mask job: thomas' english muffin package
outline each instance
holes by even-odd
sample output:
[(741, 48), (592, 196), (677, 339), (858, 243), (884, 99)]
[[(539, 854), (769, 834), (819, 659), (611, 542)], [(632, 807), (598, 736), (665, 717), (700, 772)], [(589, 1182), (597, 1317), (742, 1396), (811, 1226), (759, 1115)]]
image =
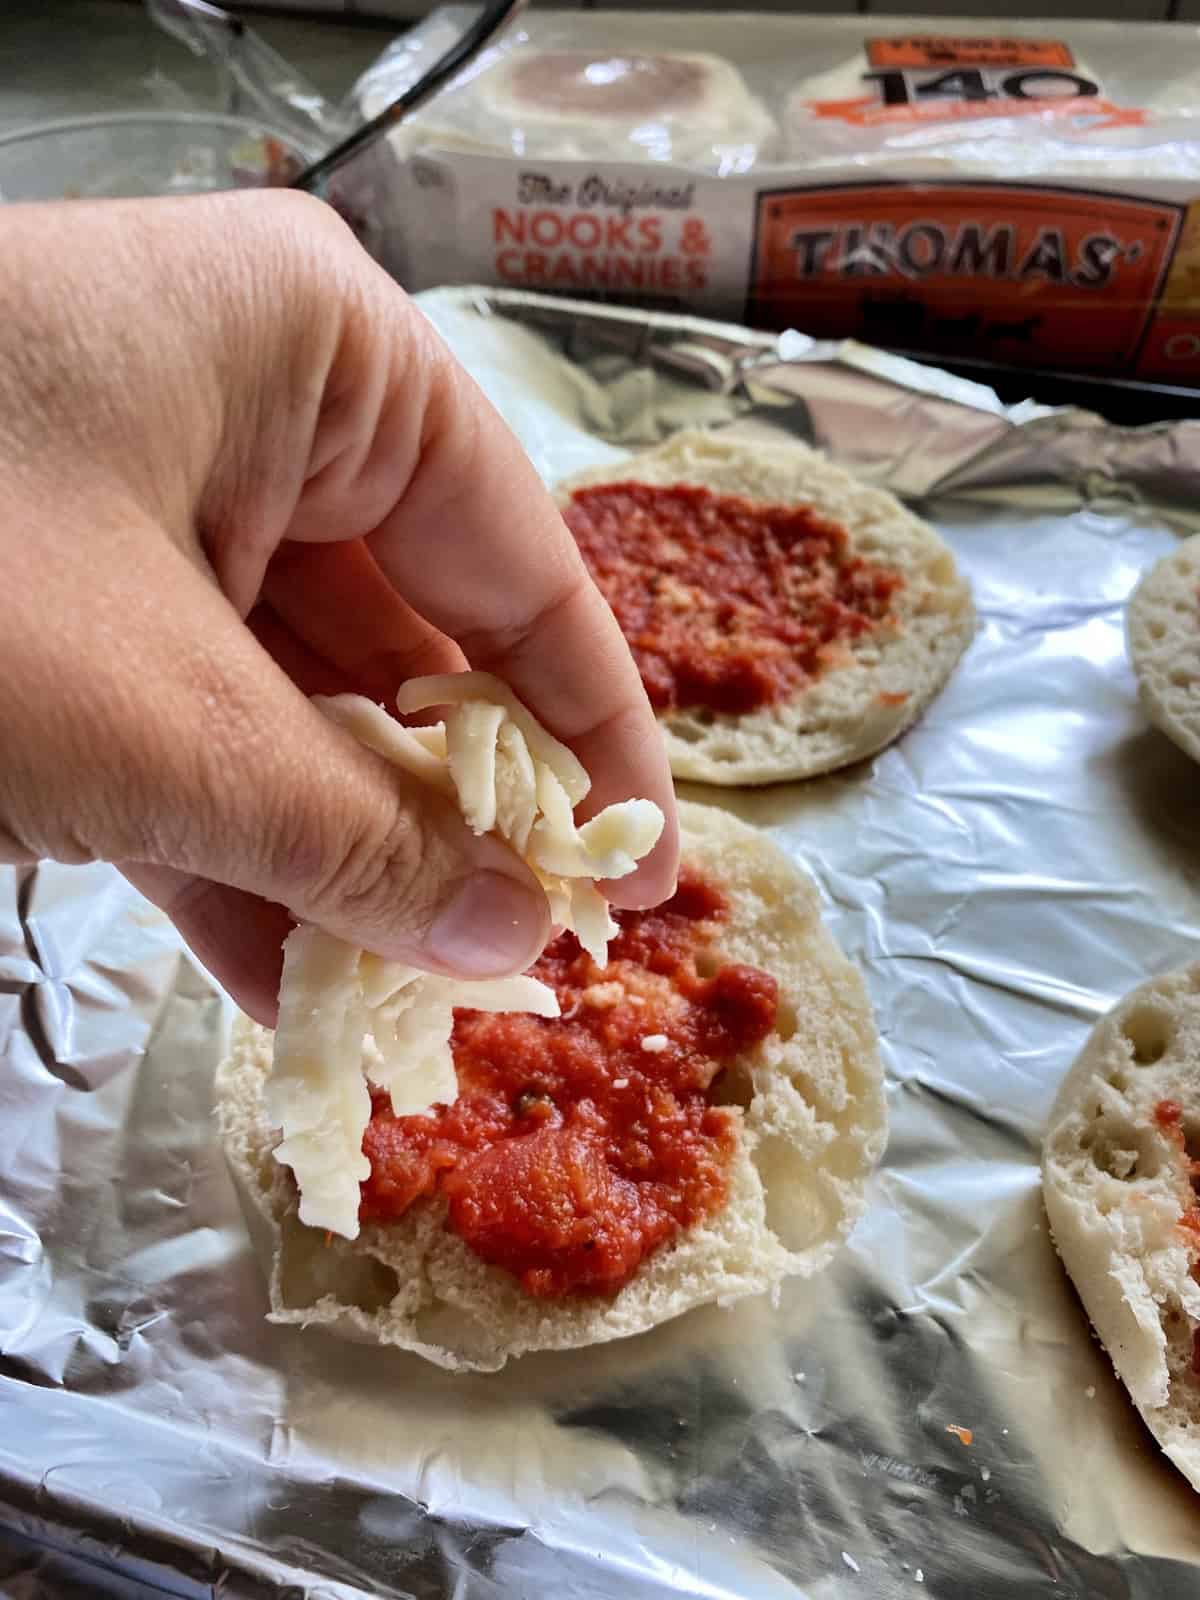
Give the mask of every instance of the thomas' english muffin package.
[[(865, 340), (938, 356), (1175, 384), (1200, 383), (1200, 32), (1189, 26), (1016, 22), (1001, 35), (980, 20), (683, 13), (529, 14), (398, 132), (376, 158), (386, 265), (411, 289), (478, 282), (734, 317), (759, 327)], [(458, 36), (474, 11), (447, 6), (393, 45), (356, 86), (356, 113), (374, 115)]]

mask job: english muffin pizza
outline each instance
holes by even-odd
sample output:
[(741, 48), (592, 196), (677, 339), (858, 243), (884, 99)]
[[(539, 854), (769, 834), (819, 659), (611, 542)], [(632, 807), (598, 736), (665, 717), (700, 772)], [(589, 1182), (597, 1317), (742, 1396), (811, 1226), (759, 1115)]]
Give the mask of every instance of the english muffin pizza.
[(557, 487), (561, 510), (594, 577), (621, 625), (662, 725), (675, 777), (725, 785), (763, 784), (824, 773), (875, 753), (908, 729), (943, 685), (974, 634), (975, 618), (969, 590), (943, 540), (888, 493), (865, 486), (817, 452), (799, 444), (748, 444), (693, 430), (648, 453), (567, 479)]
[(216, 1085), (225, 1148), (269, 1272), (271, 1317), (404, 1347), (446, 1367), (494, 1370), (521, 1352), (572, 1347), (634, 1334), (708, 1302), (729, 1303), (825, 1266), (863, 1209), (865, 1184), (885, 1141), (885, 1116), (876, 1033), (862, 981), (822, 925), (815, 886), (773, 844), (740, 821), (712, 808), (684, 804), (682, 868), (674, 897), (650, 911), (596, 909), (594, 881), (622, 875), (654, 844), (662, 821), (656, 807), (633, 800), (575, 827), (569, 798), (587, 784), (577, 762), (490, 678), (468, 673), (404, 690), (401, 705), (452, 703), (445, 725), (409, 730), (353, 696), (325, 708), (384, 755), (451, 787), (468, 819), (500, 830), (542, 878), (563, 929), (523, 978), (464, 984), (381, 962), (308, 927), (288, 939), (277, 1034), (240, 1018)]
[(1060, 1089), (1045, 1135), (1042, 1190), (1056, 1246), (1094, 1327), (1150, 1430), (1174, 1464), (1200, 1489), (1200, 963), (1139, 985), (1099, 1022)]
[(1200, 535), (1196, 535), (1162, 558), (1142, 579), (1129, 604), (1126, 617), (1128, 646), (1143, 705), (1152, 721), (1188, 755), (1200, 762)]

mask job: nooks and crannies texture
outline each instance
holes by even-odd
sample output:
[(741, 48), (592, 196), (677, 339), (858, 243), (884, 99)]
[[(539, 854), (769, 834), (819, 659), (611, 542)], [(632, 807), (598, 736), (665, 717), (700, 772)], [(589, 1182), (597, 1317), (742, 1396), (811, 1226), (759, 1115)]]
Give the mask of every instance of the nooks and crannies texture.
[(1146, 1423), (1172, 1461), (1199, 1491), (1200, 1487), (1200, 1210), (1200, 962), (1139, 984), (1096, 1025), (1061, 1086), (1049, 1118), (1042, 1159), (1043, 1195), (1054, 1242), (1094, 1327)]
[[(450, 1042), (455, 1007), (558, 1016), (555, 992), (530, 976), (472, 982), (439, 976), (377, 957), (306, 924), (286, 940), (272, 1070), (267, 1090), (267, 1110), (284, 1135), (274, 1156), (292, 1169), (300, 1194), (300, 1220), (351, 1239), (358, 1237), (360, 1186), (370, 1170), (361, 1145), (371, 1111), (369, 1084), (389, 1094), (396, 1116), (412, 1115), (457, 1098), (457, 1084)], [(496, 832), (522, 856), (545, 888), (554, 922), (572, 931), (600, 967), (616, 927), (595, 881), (623, 877), (655, 846), (663, 826), (662, 812), (653, 802), (637, 799), (610, 806), (580, 827), (572, 813), (590, 789), (590, 778), (572, 752), (546, 732), (504, 684), (485, 672), (412, 679), (397, 694), (402, 714), (446, 705), (446, 721), (421, 728), (405, 728), (374, 703), (353, 694), (314, 701), (328, 717), (392, 763), (455, 799), (475, 833)]]

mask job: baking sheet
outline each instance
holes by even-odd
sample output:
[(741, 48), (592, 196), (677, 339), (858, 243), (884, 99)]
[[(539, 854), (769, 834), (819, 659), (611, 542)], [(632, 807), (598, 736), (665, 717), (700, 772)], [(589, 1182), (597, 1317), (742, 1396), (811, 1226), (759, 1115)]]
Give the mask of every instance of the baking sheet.
[(982, 630), (947, 690), (903, 742), (861, 766), (813, 783), (715, 797), (774, 835), (820, 882), (833, 932), (866, 973), (882, 1037), (893, 1133), (868, 1214), (833, 1271), (768, 1303), (702, 1311), (632, 1342), (517, 1361), (498, 1376), (452, 1377), (405, 1355), (267, 1325), (265, 1294), (212, 1132), (211, 1085), (227, 1010), (161, 919), (104, 867), (0, 873), (0, 1593), (23, 1600), (62, 1595), (339, 1597), (804, 1600), (905, 1596), (1192, 1598), (1200, 1585), (1198, 1504), (1138, 1423), (1057, 1267), (1041, 1215), (1035, 1161), (1039, 1131), (1058, 1082), (1094, 1020), (1132, 984), (1193, 956), (1200, 922), (1200, 787), (1195, 769), (1140, 714), (1122, 643), (1122, 605), (1145, 564), (1199, 524), (1200, 428), (1188, 422), (1123, 433), (1086, 414), (1000, 406), (987, 391), (872, 352), (488, 290), (428, 295), (424, 307), (505, 412), (548, 479), (696, 422), (814, 439), (869, 478), (911, 496), (952, 544), (975, 589)]

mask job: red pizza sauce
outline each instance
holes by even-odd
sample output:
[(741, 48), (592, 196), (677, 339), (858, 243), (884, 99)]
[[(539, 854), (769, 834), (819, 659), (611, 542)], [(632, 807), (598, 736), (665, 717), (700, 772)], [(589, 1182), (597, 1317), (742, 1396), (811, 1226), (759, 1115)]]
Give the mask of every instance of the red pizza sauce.
[[(726, 1065), (769, 1034), (778, 1010), (775, 979), (751, 966), (714, 963), (708, 947), (729, 907), (718, 890), (698, 874), (684, 871), (674, 898), (650, 912), (620, 912), (607, 968), (599, 969), (569, 933), (550, 944), (532, 971), (556, 990), (562, 1015), (553, 1021), (520, 1014), (457, 1013), (452, 1042), (461, 1095), (455, 1103), (424, 1116), (394, 1117), (384, 1096), (376, 1096), (363, 1147), (372, 1171), (362, 1188), (361, 1219), (384, 1221), (402, 1215), (416, 1200), (441, 1192), (448, 1201), (448, 1224), (481, 1258), (514, 1274), (529, 1294), (542, 1297), (616, 1292), (651, 1251), (721, 1206), (736, 1136), (734, 1112), (710, 1103), (710, 1092)], [(643, 1049), (646, 1038), (665, 1048)]]
[[(1155, 1124), (1177, 1148), (1181, 1179), (1187, 1191), (1178, 1225), (1189, 1235), (1189, 1242), (1193, 1248), (1200, 1249), (1200, 1162), (1191, 1157), (1183, 1124), (1183, 1108), (1178, 1101), (1163, 1099), (1156, 1103), (1152, 1114)], [(1197, 1276), (1197, 1267), (1193, 1267), (1193, 1275)]]
[[(1152, 1114), (1155, 1124), (1177, 1148), (1185, 1193), (1179, 1223), (1193, 1254), (1190, 1276), (1200, 1283), (1200, 1258), (1194, 1253), (1200, 1250), (1200, 1163), (1192, 1158), (1188, 1150), (1187, 1136), (1183, 1127), (1183, 1105), (1172, 1099), (1162, 1099), (1155, 1104)], [(1193, 1375), (1200, 1378), (1200, 1326), (1193, 1331), (1192, 1358), (1191, 1366)]]
[(891, 614), (893, 599), (905, 581), (899, 572), (852, 554), (846, 532), (807, 507), (768, 505), (690, 485), (654, 486), (629, 482), (582, 488), (575, 492), (563, 513), (585, 560), (629, 642), (652, 704), (659, 711), (694, 708), (738, 714), (774, 703), (815, 678), (849, 646), (868, 635)]

